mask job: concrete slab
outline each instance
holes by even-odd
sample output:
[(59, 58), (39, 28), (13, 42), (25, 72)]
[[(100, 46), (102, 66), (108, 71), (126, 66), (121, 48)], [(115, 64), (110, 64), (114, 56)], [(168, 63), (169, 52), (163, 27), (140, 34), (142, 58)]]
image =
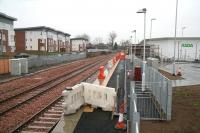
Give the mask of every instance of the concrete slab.
[(73, 133), (74, 130), (82, 114), (83, 110), (83, 109), (82, 107), (79, 111), (78, 109), (78, 112), (74, 114), (66, 116), (63, 116), (57, 125), (52, 132), (53, 133)]
[[(173, 87), (178, 86), (182, 86), (195, 85), (200, 84), (200, 63), (176, 63), (176, 71), (178, 67), (181, 67), (182, 73), (182, 77), (185, 79), (179, 80), (174, 80), (172, 83)], [(170, 72), (172, 72), (172, 63), (171, 65), (167, 65), (163, 68), (169, 71)]]

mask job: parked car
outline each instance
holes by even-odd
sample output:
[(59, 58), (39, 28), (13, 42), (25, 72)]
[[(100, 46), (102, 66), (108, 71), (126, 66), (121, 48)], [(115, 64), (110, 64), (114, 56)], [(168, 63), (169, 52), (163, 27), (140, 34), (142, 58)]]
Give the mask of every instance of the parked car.
[(28, 58), (30, 56), (26, 53), (19, 53), (14, 56), (16, 58)]

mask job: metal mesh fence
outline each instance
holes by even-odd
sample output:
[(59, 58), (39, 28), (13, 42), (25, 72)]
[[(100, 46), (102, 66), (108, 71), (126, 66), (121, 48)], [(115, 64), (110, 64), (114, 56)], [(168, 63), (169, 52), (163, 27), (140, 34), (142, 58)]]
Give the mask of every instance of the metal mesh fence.
[[(140, 113), (141, 118), (146, 119), (152, 119), (167, 120), (171, 120), (171, 111), (172, 91), (172, 81), (168, 79), (160, 73), (159, 74), (158, 70), (150, 66), (146, 65), (145, 68), (145, 82), (144, 87), (145, 85), (145, 91), (142, 91), (142, 83), (140, 82), (135, 82), (135, 91), (137, 95), (137, 102), (138, 110)], [(142, 61), (138, 58), (135, 58), (134, 62), (133, 63), (133, 68), (138, 65), (143, 69)]]
[(38, 56), (30, 57), (28, 60), (28, 67), (30, 68), (39, 67), (47, 65), (47, 66), (50, 65), (56, 64), (64, 62), (76, 60), (86, 58), (86, 53), (84, 52), (81, 53), (67, 54), (50, 55), (46, 56)]
[(146, 67), (146, 73), (145, 71), (146, 77), (145, 88), (153, 102), (157, 110), (160, 115), (160, 119), (167, 120), (171, 120), (171, 111), (172, 93), (172, 84), (171, 80), (170, 80), (165, 77), (155, 69), (151, 67), (147, 66)]

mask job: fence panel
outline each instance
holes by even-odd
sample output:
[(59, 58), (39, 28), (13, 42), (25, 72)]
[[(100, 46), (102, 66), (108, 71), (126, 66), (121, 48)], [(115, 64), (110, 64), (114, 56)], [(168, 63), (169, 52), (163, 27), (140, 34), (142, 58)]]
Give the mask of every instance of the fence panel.
[[(136, 92), (137, 96), (137, 102), (138, 110), (140, 113), (140, 117), (143, 119), (152, 119), (167, 120), (171, 120), (171, 113), (172, 93), (172, 84), (171, 80), (168, 79), (158, 72), (158, 70), (150, 66), (146, 65), (145, 68), (145, 91), (144, 93), (141, 89), (141, 82), (136, 82), (135, 87)], [(142, 61), (138, 58), (134, 60), (133, 66), (135, 66), (139, 63), (142, 68)]]
[(40, 56), (30, 57), (28, 60), (29, 68), (38, 67), (44, 66), (47, 65), (51, 65), (61, 63), (66, 61), (70, 61), (80, 59), (86, 58), (86, 53), (78, 53), (74, 54), (70, 54), (56, 55), (44, 56)]

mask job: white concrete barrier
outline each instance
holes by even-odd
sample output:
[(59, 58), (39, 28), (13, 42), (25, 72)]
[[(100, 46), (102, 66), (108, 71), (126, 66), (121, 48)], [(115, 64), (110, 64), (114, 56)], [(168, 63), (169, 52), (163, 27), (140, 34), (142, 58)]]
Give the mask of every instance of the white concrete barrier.
[(82, 84), (78, 84), (74, 86), (70, 89), (72, 90), (64, 90), (62, 93), (63, 98), (64, 96), (64, 103), (62, 105), (64, 110), (64, 114), (68, 114), (75, 113), (77, 109), (78, 109), (85, 103), (83, 95), (83, 86)]
[(84, 103), (90, 104), (95, 107), (100, 107), (105, 111), (112, 111), (114, 107), (114, 103), (116, 95), (115, 89), (114, 88), (106, 87), (98, 85), (87, 83), (82, 82), (81, 84), (78, 84), (72, 87), (71, 89), (65, 90), (62, 93), (63, 98), (64, 96), (64, 102), (62, 105), (64, 110), (64, 114), (71, 114), (76, 112), (76, 110), (80, 108)]
[(112, 111), (114, 107), (114, 99), (116, 95), (115, 89), (114, 88), (106, 87), (98, 85), (87, 83), (82, 83), (84, 86), (84, 93), (83, 93), (85, 101), (88, 104), (92, 104), (90, 105), (100, 107), (103, 109), (101, 110), (108, 111)]

